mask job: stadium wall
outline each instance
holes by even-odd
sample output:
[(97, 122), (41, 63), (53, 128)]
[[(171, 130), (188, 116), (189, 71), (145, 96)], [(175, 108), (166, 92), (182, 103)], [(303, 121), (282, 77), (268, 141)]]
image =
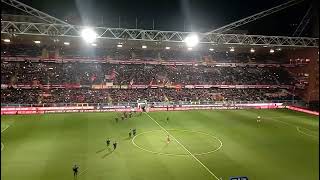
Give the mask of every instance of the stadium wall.
[(319, 116), (319, 112), (312, 111), (297, 107), (291, 106), (286, 106), (286, 108), (291, 110), (305, 113), (313, 115), (315, 115)]

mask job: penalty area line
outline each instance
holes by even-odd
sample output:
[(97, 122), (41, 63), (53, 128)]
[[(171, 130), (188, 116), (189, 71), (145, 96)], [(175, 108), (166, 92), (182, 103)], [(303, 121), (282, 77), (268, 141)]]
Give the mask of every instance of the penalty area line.
[(207, 167), (196, 157), (182, 144), (172, 135), (163, 127), (154, 119), (147, 113), (144, 113), (152, 120), (164, 131), (174, 139), (182, 148), (186, 151), (201, 165), (212, 175), (215, 179), (220, 180), (211, 170)]
[[(306, 133), (301, 130), (301, 129), (305, 129), (306, 128), (301, 128), (297, 126), (296, 128), (299, 133), (309, 136), (315, 138), (319, 138), (317, 136)], [(308, 130), (307, 128), (306, 130)], [(311, 131), (310, 129), (309, 131)]]
[[(2, 131), (1, 129), (1, 133), (8, 129), (10, 126), (11, 125), (7, 125), (6, 128), (5, 127)], [(4, 148), (4, 145), (1, 141), (1, 152)]]
[(299, 134), (303, 134), (309, 136), (309, 137), (318, 138), (318, 136), (312, 135), (302, 131), (301, 129), (304, 129), (310, 132), (314, 132), (313, 131), (306, 128), (303, 128), (299, 126), (297, 126), (293, 124), (289, 123), (279, 120), (278, 120), (271, 118), (265, 118), (267, 119), (279, 122), (295, 128), (296, 130)]
[(7, 125), (6, 128), (5, 127), (2, 131), (1, 129), (1, 133), (8, 129), (10, 126), (11, 125)]

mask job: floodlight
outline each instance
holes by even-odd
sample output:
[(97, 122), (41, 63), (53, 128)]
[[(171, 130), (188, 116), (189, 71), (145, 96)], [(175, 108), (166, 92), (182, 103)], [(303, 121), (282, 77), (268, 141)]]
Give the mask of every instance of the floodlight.
[(143, 45), (142, 48), (145, 49), (148, 47), (145, 45)]
[(230, 52), (234, 52), (235, 51), (234, 47), (231, 47), (230, 50)]
[(280, 48), (275, 49), (278, 51), (279, 51), (283, 50)]
[(193, 48), (189, 47), (188, 50), (191, 51), (192, 49)]
[(184, 41), (186, 43), (187, 47), (192, 47), (190, 48), (197, 46), (199, 43), (199, 38), (197, 34), (191, 34), (187, 36)]
[(166, 50), (170, 50), (172, 48), (170, 47), (165, 47)]
[(214, 49), (212, 48), (210, 48), (209, 51), (214, 51)]
[(270, 53), (274, 53), (275, 52), (274, 49), (270, 49)]
[(64, 45), (69, 46), (70, 44), (70, 42), (64, 42)]
[(251, 53), (254, 53), (255, 51), (252, 47), (250, 50)]
[(11, 42), (10, 39), (4, 39), (3, 41), (7, 43)]
[(34, 41), (34, 43), (39, 44), (42, 42), (40, 41)]
[(93, 46), (97, 46), (97, 44), (95, 43), (90, 44)]
[(122, 48), (124, 46), (122, 44), (118, 44), (117, 46), (118, 48)]
[(94, 30), (90, 28), (85, 28), (87, 29), (84, 29), (81, 31), (81, 35), (84, 40), (88, 43), (92, 43), (96, 41), (97, 35), (97, 34)]

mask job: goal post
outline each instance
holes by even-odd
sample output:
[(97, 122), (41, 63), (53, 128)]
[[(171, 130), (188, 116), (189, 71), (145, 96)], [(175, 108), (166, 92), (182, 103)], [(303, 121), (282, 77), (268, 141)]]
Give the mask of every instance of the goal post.
[(148, 103), (147, 100), (138, 100), (137, 103), (137, 107), (138, 109), (143, 111), (143, 110), (147, 112), (149, 111)]

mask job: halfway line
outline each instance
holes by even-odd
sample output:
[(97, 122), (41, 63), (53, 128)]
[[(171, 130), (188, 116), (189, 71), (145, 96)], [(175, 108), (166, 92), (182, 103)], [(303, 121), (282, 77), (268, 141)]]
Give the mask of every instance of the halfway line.
[(208, 168), (197, 158), (182, 144), (173, 136), (163, 127), (155, 120), (147, 113), (144, 114), (148, 114), (146, 115), (152, 120), (163, 130), (168, 134), (183, 148), (199, 163), (214, 177), (218, 180), (221, 180)]

